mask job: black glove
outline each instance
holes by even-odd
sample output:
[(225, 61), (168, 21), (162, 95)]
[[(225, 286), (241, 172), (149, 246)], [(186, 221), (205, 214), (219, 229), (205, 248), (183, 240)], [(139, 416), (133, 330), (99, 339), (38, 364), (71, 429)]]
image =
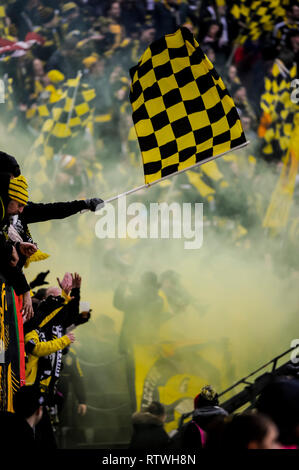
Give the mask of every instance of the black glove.
[[(91, 211), (95, 212), (97, 208), (99, 209), (103, 207), (104, 206), (104, 202), (102, 199), (98, 198), (93, 198), (89, 199), (86, 199), (85, 201), (87, 209), (88, 209)], [(98, 207), (99, 206), (101, 207)]]
[(49, 282), (45, 281), (46, 276), (48, 275), (50, 271), (48, 270), (49, 271), (39, 273), (34, 280), (30, 283), (30, 287), (33, 288), (44, 285), (49, 284)]

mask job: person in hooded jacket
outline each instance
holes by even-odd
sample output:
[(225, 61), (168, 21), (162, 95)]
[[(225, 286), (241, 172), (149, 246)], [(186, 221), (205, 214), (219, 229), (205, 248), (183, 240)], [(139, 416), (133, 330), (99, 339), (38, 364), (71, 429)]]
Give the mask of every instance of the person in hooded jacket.
[(179, 448), (191, 450), (192, 449), (200, 449), (205, 446), (206, 438), (208, 432), (218, 420), (220, 421), (229, 414), (224, 409), (219, 406), (218, 394), (216, 392), (210, 385), (207, 385), (202, 388), (200, 393), (194, 398), (194, 410), (192, 414), (192, 418), (188, 423), (184, 424), (178, 434), (179, 435), (179, 439), (174, 436), (174, 441), (176, 441), (176, 445), (172, 444), (172, 448)]
[(159, 401), (153, 401), (144, 411), (136, 412), (132, 415), (133, 432), (129, 448), (132, 449), (167, 449), (170, 440), (168, 435), (164, 428), (164, 424), (166, 417), (165, 408)]

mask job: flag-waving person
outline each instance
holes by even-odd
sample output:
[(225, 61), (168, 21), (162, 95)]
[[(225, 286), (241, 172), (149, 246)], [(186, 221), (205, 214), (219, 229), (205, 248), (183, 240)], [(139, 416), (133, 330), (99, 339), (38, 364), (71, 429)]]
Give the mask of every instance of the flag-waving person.
[(36, 251), (35, 245), (21, 241), (16, 243), (9, 240), (3, 227), (9, 224), (10, 217), (14, 216), (22, 212), (28, 201), (28, 191), (27, 182), (24, 176), (20, 174), (16, 177), (11, 177), (10, 173), (0, 173), (0, 287), (1, 291), (0, 304), (0, 411), (13, 411), (13, 396), (20, 386), (25, 378), (25, 371), (23, 341), (23, 321), (33, 315), (32, 301), (30, 295), (30, 288), (19, 264), (19, 257), (23, 255), (25, 259)]
[[(14, 213), (10, 220), (3, 218), (2, 227), (7, 239), (14, 243), (23, 242), (34, 244), (28, 225), (32, 223), (43, 222), (55, 219), (63, 219), (69, 217), (82, 211), (89, 210), (93, 212), (103, 204), (103, 200), (99, 198), (89, 198), (91, 199), (69, 201), (67, 202), (43, 203), (36, 203), (28, 201), (22, 210)], [(20, 168), (15, 158), (3, 152), (0, 152), (0, 180), (2, 176), (8, 180), (12, 177), (16, 177), (20, 175)], [(28, 256), (24, 256), (20, 253), (18, 259), (18, 265), (21, 269), (24, 265), (26, 268), (31, 261), (38, 261), (46, 258), (50, 256), (35, 247), (35, 251)], [(1, 174), (4, 169), (5, 173)]]
[(36, 251), (35, 245), (21, 240), (14, 241), (10, 240), (7, 234), (7, 228), (10, 224), (10, 218), (16, 216), (21, 215), (28, 202), (28, 186), (25, 177), (22, 175), (12, 178), (9, 173), (0, 173), (0, 181), (1, 185), (0, 196), (0, 251), (1, 255), (0, 270), (6, 280), (13, 288), (17, 296), (22, 296), (22, 307), (24, 316), (30, 318), (33, 314), (32, 304), (30, 296), (30, 288), (22, 271), (22, 267), (19, 263), (20, 257), (27, 258), (33, 255)]

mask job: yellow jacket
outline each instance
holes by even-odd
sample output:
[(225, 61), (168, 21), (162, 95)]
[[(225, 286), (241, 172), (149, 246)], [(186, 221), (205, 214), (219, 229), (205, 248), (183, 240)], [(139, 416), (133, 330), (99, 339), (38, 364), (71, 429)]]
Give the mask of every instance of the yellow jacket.
[(67, 335), (61, 337), (53, 340), (44, 342), (40, 340), (37, 330), (33, 330), (25, 335), (25, 347), (27, 354), (27, 358), (25, 374), (26, 380), (26, 385), (33, 385), (35, 382), (37, 377), (39, 360), (42, 357), (47, 356), (57, 351), (65, 348), (71, 344), (71, 341)]

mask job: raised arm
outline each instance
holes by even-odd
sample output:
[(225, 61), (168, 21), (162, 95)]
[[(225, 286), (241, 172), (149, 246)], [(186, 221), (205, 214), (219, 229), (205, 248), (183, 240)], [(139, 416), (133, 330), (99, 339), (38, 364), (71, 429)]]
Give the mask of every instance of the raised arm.
[(38, 334), (35, 330), (25, 335), (26, 352), (35, 355), (33, 356), (41, 357), (49, 355), (65, 348), (75, 341), (75, 339), (72, 333), (68, 333), (68, 334), (56, 339), (50, 341), (44, 342), (40, 342)]
[(73, 215), (83, 210), (95, 211), (98, 206), (104, 202), (98, 198), (92, 198), (94, 199), (78, 200), (67, 202), (61, 202), (42, 204), (44, 203), (37, 203), (29, 202), (26, 206), (23, 211), (22, 218), (27, 224), (45, 221), (55, 219), (63, 219)]

